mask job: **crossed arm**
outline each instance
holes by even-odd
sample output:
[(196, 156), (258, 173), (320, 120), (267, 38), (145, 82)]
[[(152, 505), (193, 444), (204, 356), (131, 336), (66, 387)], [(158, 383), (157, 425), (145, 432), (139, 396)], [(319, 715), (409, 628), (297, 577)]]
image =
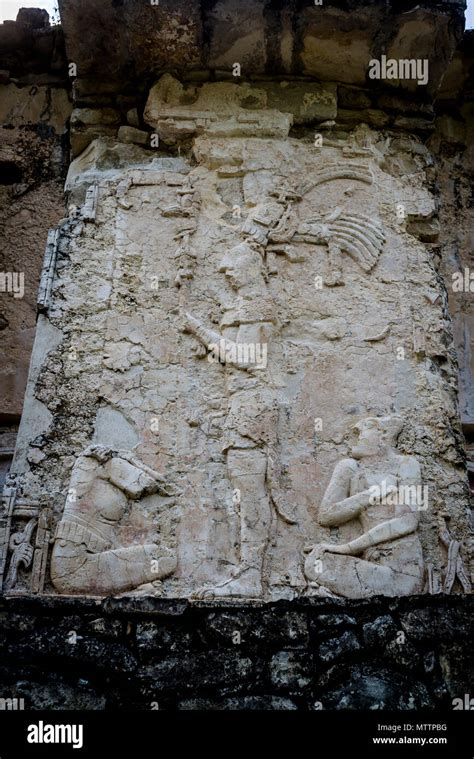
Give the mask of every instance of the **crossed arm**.
[[(337, 465), (325, 494), (320, 508), (319, 521), (322, 526), (329, 527), (338, 526), (358, 517), (363, 510), (373, 502), (373, 491), (369, 489), (348, 498), (346, 493), (350, 492), (350, 480), (357, 470), (357, 461), (348, 459)], [(419, 514), (415, 511), (408, 510), (405, 514), (385, 521), (373, 527), (357, 538), (341, 545), (326, 543), (320, 545), (320, 550), (338, 554), (357, 555), (371, 547), (403, 537), (416, 531), (419, 521)], [(413, 457), (408, 457), (401, 468), (400, 477), (404, 485), (419, 485), (421, 481), (421, 476), (418, 462)]]
[(339, 545), (333, 544), (322, 544), (323, 549), (332, 553), (350, 555), (357, 555), (371, 547), (400, 538), (415, 532), (418, 526), (418, 515), (414, 513), (408, 513), (400, 517), (394, 518), (386, 521), (372, 528), (357, 538), (347, 543)]

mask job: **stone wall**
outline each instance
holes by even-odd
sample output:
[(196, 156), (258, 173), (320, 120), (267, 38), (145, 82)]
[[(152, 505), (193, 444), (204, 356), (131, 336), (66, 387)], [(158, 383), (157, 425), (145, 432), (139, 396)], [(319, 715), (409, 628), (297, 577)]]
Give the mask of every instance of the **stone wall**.
[(473, 100), (472, 89), (474, 74), (474, 31), (467, 32), (448, 70), (436, 103), (436, 129), (429, 142), (436, 154), (439, 167), (439, 176), (442, 270), (448, 289), (455, 339), (460, 365), (460, 411), (465, 433), (471, 448), (474, 417), (473, 378), (473, 336), (472, 294), (474, 287), (471, 279), (474, 223), (472, 196), (474, 173), (474, 161)]
[[(275, 57), (274, 42), (262, 31), (243, 42), (237, 71), (201, 68), (216, 62), (209, 51), (196, 59), (194, 37), (175, 40), (181, 54), (190, 53), (184, 72), (164, 72), (163, 54), (141, 45), (145, 22), (162, 31), (182, 10), (123, 4), (114, 11), (62, 3), (68, 56), (77, 69), (71, 125), (72, 160), (67, 179), (68, 217), (53, 234), (47, 250), (40, 297), (40, 316), (23, 418), (12, 471), (18, 496), (34, 503), (56, 539), (52, 554), (38, 560), (42, 579), (21, 570), (15, 588), (98, 595), (135, 589), (172, 596), (212, 593), (286, 599), (318, 590), (313, 568), (335, 540), (357, 552), (358, 521), (320, 518), (320, 504), (336, 492), (347, 498), (383, 479), (419, 490), (420, 503), (399, 522), (394, 503), (384, 529), (394, 540), (370, 563), (327, 557), (329, 592), (361, 598), (381, 591), (391, 595), (470, 588), (469, 496), (457, 395), (457, 358), (439, 254), (439, 203), (436, 156), (424, 142), (435, 128), (433, 98), (460, 37), (460, 2), (407, 9), (370, 7), (370, 23), (361, 31), (367, 9), (355, 14), (336, 3), (304, 10), (304, 25), (294, 33), (291, 64)], [(425, 87), (401, 76), (396, 82), (359, 75), (362, 52), (354, 42), (351, 83), (320, 61), (323, 42), (338, 20), (361, 43), (367, 56), (380, 54), (379, 23), (391, 30), (386, 50), (408, 59), (415, 48), (431, 71)], [(91, 15), (106, 13), (105, 23), (137, 29), (127, 40), (127, 70), (122, 51), (115, 50), (100, 81), (78, 33), (86, 8)], [(352, 453), (356, 435), (379, 436), (376, 473), (356, 462), (368, 453)], [(450, 540), (455, 542), (466, 567), (455, 582), (448, 564)], [(260, 363), (221, 354), (243, 346), (266, 351)], [(113, 521), (101, 511), (103, 481), (112, 482)], [(218, 2), (206, 29), (213, 39), (228, 9)], [(79, 547), (89, 540), (102, 547), (86, 567)], [(364, 540), (383, 542), (370, 531), (378, 519), (375, 508), (369, 515)], [(259, 34), (264, 36), (269, 64), (257, 56)], [(252, 581), (226, 584), (243, 567)], [(128, 93), (138, 78), (141, 88), (134, 108)], [(138, 487), (140, 466), (153, 483)], [(9, 527), (23, 533), (26, 514), (21, 517)], [(345, 34), (335, 31), (330, 43), (337, 48)], [(148, 76), (139, 66), (151, 55)]]
[[(4, 454), (13, 447), (19, 413), (23, 415), (0, 512), (1, 678), (3, 697), (24, 698), (28, 709), (450, 709), (469, 692), (473, 553), (468, 472), (474, 421), (470, 288), (455, 289), (453, 275), (469, 266), (472, 255), (472, 33), (462, 37), (464, 0), (412, 1), (327, 0), (323, 4), (228, 0), (143, 4), (126, 0), (59, 0), (63, 28), (50, 27), (42, 12), (22, 13), (16, 23), (0, 26), (2, 109), (4, 267), (28, 273), (24, 299), (4, 293), (0, 324), (9, 356), (4, 368)], [(428, 79), (369, 77), (369, 60), (382, 57), (427, 63)], [(70, 147), (64, 213), (60, 187)], [(25, 373), (38, 315), (24, 404)]]
[(48, 230), (56, 225), (64, 213), (63, 187), (64, 173), (68, 163), (67, 123), (72, 109), (69, 97), (69, 89), (62, 29), (58, 26), (50, 27), (46, 11), (24, 9), (20, 12), (16, 22), (6, 22), (0, 25), (0, 273), (10, 275), (15, 273), (24, 277), (22, 293), (5, 290), (3, 280), (0, 295), (0, 330), (3, 356), (0, 371), (0, 468), (6, 468), (11, 458), (15, 434), (22, 411), (30, 357), (36, 326), (38, 288)]
[[(112, 449), (132, 449), (147, 466), (162, 473), (175, 491), (144, 501), (145, 512), (131, 511), (123, 533), (144, 534), (159, 517), (162, 553), (177, 554), (178, 573), (165, 582), (166, 594), (188, 593), (225, 576), (225, 562), (233, 563), (238, 519), (232, 507), (232, 490), (245, 487), (221, 452), (227, 434), (227, 403), (237, 398), (219, 361), (198, 360), (193, 339), (182, 334), (183, 309), (210, 329), (218, 325), (220, 304), (226, 297), (232, 308), (232, 291), (226, 287), (220, 268), (225, 254), (246, 239), (246, 223), (253, 237), (267, 232), (258, 222), (268, 210), (280, 220), (290, 207), (290, 196), (301, 194), (292, 211), (299, 244), (269, 244), (260, 287), (252, 283), (251, 297), (275, 311), (276, 322), (263, 382), (249, 380), (248, 402), (270, 411), (249, 434), (256, 462), (268, 444), (280, 472), (274, 483), (289, 517), (275, 522), (267, 580), (277, 593), (300, 592), (306, 584), (301, 574), (304, 545), (327, 537), (315, 523), (314, 504), (320, 502), (336, 461), (350, 454), (349, 429), (361, 418), (397, 413), (404, 419), (400, 450), (418, 456), (430, 497), (421, 519), (420, 533), (426, 561), (441, 579), (446, 558), (437, 534), (444, 515), (461, 541), (466, 534), (466, 481), (454, 387), (456, 372), (444, 292), (426, 230), (437, 221), (429, 184), (432, 158), (418, 139), (407, 136), (390, 140), (364, 128), (316, 149), (305, 136), (289, 137), (289, 115), (276, 109), (238, 110), (214, 133), (211, 126), (195, 139), (194, 113), (206, 112), (198, 98), (193, 108), (169, 104), (169, 113), (156, 128), (167, 142), (192, 139), (193, 159), (160, 157), (136, 147), (132, 158), (120, 145), (96, 141), (70, 166), (70, 205), (80, 209), (59, 231), (56, 274), (40, 325), (32, 367), (39, 372), (35, 390), (28, 394), (14, 465), (26, 494), (39, 498), (60, 518), (73, 460), (92, 443)], [(356, 254), (331, 263), (317, 224), (329, 224), (336, 208), (333, 236), (355, 233)], [(232, 99), (236, 84), (204, 86), (202, 98), (215, 105), (219, 97)], [(266, 91), (256, 83), (239, 97), (267, 98)], [(148, 120), (154, 120), (155, 90), (147, 105)], [(170, 77), (157, 86), (180, 89), (179, 83)], [(124, 167), (108, 168), (114, 152)], [(312, 177), (304, 188), (297, 178)], [(273, 322), (262, 312), (262, 324)], [(377, 375), (377, 386), (366, 380)]]
[[(121, 125), (120, 139), (147, 140), (129, 128), (148, 128), (143, 113), (150, 88), (165, 72), (190, 85), (205, 82), (225, 81), (282, 80), (295, 86), (293, 91), (273, 100), (275, 107), (290, 100), (293, 107), (300, 106), (295, 125), (310, 122), (313, 127), (324, 122), (323, 130), (335, 125), (324, 123), (335, 119), (340, 127), (349, 129), (363, 122), (376, 128), (391, 127), (427, 135), (433, 128), (433, 101), (456, 47), (462, 40), (465, 0), (394, 1), (327, 0), (320, 6), (305, 2), (290, 4), (255, 0), (250, 4), (234, 0), (162, 2), (156, 6), (124, 0), (116, 3), (91, 0), (59, 0), (69, 61), (78, 67), (73, 89), (75, 108), (71, 124), (72, 155), (77, 155), (97, 136), (115, 137)], [(370, 79), (367, 62), (382, 56), (389, 58), (425, 59), (429, 64), (428, 84), (420, 87), (414, 79)], [(325, 98), (305, 94), (311, 108), (300, 107), (305, 92), (302, 82), (325, 83)], [(81, 34), (85, 20), (97, 32), (92, 36)], [(235, 76), (237, 63), (240, 75)]]
[(253, 710), (450, 710), (472, 690), (472, 597), (437, 597), (395, 600), (379, 599), (363, 602), (335, 602), (324, 599), (239, 606), (228, 602), (190, 604), (184, 601), (137, 600), (11, 599), (1, 601), (0, 681), (2, 698), (24, 698), (24, 709), (43, 710)]

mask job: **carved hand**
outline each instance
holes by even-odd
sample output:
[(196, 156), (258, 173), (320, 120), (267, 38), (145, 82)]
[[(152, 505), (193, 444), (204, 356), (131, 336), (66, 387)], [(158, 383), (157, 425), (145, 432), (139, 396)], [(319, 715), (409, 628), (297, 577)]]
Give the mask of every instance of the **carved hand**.
[(16, 550), (17, 560), (18, 558), (18, 563), (21, 562), (26, 566), (24, 567), (29, 567), (33, 558), (33, 553), (34, 549), (29, 543), (25, 542), (19, 546)]
[(91, 445), (86, 450), (83, 455), (88, 456), (92, 456), (97, 459), (101, 463), (105, 463), (113, 456), (115, 452), (111, 449), (105, 446), (99, 445)]
[(186, 311), (184, 311), (183, 314), (184, 327), (184, 331), (186, 331), (195, 334), (200, 327), (202, 327), (201, 323), (196, 318)]
[(184, 311), (183, 312), (184, 331), (193, 334), (206, 348), (211, 344), (216, 343), (221, 339), (221, 335), (219, 333), (207, 328), (197, 319), (188, 312)]
[(327, 552), (335, 554), (347, 555), (351, 555), (352, 551), (349, 543), (345, 543), (338, 545), (332, 544), (328, 544)]
[(312, 546), (307, 546), (304, 550), (305, 553), (314, 552), (314, 559), (321, 558), (324, 553), (346, 554), (350, 554), (350, 549), (349, 544), (344, 544), (338, 545), (330, 543), (321, 543), (319, 544), (315, 544)]

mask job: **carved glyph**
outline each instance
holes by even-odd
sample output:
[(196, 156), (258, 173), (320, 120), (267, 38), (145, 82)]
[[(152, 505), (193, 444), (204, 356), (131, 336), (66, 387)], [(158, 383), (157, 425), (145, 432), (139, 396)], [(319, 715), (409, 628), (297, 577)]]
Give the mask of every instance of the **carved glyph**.
[(49, 552), (51, 519), (52, 515), (49, 507), (44, 507), (37, 501), (24, 497), (15, 478), (7, 479), (0, 502), (0, 587), (4, 593), (15, 594), (27, 591), (34, 594), (43, 593), (45, 582)]

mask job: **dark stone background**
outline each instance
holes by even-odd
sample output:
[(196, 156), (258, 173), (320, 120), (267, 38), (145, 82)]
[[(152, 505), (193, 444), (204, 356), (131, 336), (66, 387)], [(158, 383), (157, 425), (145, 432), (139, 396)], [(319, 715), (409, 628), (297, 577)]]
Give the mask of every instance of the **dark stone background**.
[(438, 595), (398, 599), (376, 598), (369, 601), (303, 599), (270, 603), (192, 602), (148, 598), (88, 599), (41, 597), (32, 598), (10, 597), (0, 599), (0, 698), (24, 698), (25, 709), (160, 710), (194, 709), (217, 710), (294, 710), (337, 709), (453, 710), (452, 700), (473, 692), (472, 615), (474, 596)]

